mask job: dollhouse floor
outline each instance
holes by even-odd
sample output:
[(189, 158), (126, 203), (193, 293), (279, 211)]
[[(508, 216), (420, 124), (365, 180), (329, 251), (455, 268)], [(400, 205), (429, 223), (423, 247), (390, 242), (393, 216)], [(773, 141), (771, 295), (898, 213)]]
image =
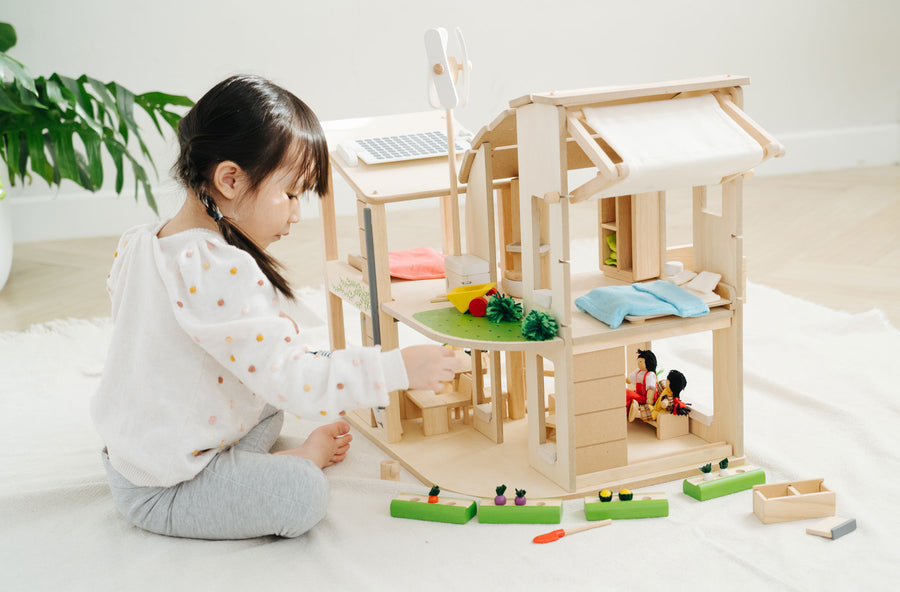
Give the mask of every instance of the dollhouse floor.
[(524, 488), (534, 497), (573, 498), (591, 494), (602, 488), (643, 487), (686, 477), (697, 473), (697, 466), (731, 455), (731, 447), (725, 443), (711, 444), (692, 434), (659, 441), (652, 427), (636, 420), (628, 426), (628, 466), (577, 476), (575, 491), (567, 491), (531, 467), (528, 462), (527, 441), (527, 419), (505, 421), (504, 426), (504, 443), (497, 445), (460, 420), (452, 421), (449, 433), (425, 437), (422, 432), (421, 419), (403, 420), (404, 436), (401, 442), (390, 444), (383, 441), (377, 431), (351, 412), (348, 417), (351, 423), (424, 483), (440, 485), (442, 490), (478, 497), (493, 497), (495, 487), (503, 482), (510, 487)]

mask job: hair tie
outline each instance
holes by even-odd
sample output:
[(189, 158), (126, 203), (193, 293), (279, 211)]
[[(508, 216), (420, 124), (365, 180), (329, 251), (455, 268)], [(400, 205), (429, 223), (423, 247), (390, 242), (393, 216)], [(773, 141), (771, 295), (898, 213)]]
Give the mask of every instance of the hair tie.
[(204, 192), (198, 192), (198, 197), (205, 207), (208, 214), (217, 224), (223, 217), (215, 202), (209, 195)]

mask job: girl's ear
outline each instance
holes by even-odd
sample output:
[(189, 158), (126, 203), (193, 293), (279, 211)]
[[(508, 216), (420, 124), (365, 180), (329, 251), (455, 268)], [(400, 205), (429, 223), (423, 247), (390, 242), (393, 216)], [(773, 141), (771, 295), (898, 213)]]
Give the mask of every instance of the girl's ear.
[(238, 197), (243, 191), (243, 185), (245, 181), (245, 174), (239, 165), (232, 161), (223, 161), (218, 164), (215, 169), (213, 175), (213, 183), (216, 189), (221, 195), (227, 199), (232, 200)]

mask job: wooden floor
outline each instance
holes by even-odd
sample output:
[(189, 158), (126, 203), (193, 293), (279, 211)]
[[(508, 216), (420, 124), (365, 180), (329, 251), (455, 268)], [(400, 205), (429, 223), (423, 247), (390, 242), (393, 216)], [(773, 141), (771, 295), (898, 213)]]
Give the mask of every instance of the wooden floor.
[[(752, 178), (744, 184), (744, 248), (750, 281), (775, 287), (783, 292), (836, 309), (857, 312), (880, 307), (896, 327), (900, 327), (900, 165), (776, 177)], [(16, 244), (10, 281), (0, 294), (0, 331), (18, 331), (56, 318), (109, 316), (109, 303), (104, 284), (117, 242), (117, 236), (86, 239)], [(290, 237), (272, 247), (273, 253), (287, 264), (294, 286), (321, 285), (323, 259), (319, 219), (309, 219), (295, 225)], [(431, 209), (389, 211), (390, 249), (399, 249), (425, 245), (440, 248), (438, 201)], [(668, 194), (669, 245), (690, 243), (690, 197), (688, 192)], [(339, 218), (341, 254), (358, 251), (357, 218)], [(572, 236), (584, 236), (596, 232), (591, 217), (573, 217)]]

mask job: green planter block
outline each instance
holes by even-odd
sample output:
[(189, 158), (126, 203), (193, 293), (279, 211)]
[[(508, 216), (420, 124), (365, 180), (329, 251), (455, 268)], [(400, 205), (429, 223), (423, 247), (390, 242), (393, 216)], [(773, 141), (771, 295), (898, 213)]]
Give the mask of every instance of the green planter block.
[(562, 515), (562, 501), (555, 499), (528, 499), (525, 505), (516, 506), (512, 500), (508, 501), (506, 505), (501, 506), (495, 505), (493, 498), (483, 498), (479, 506), (478, 517), (480, 523), (529, 524), (560, 524)]
[(440, 496), (437, 503), (428, 503), (428, 495), (406, 494), (401, 494), (396, 498), (392, 500), (390, 506), (390, 514), (394, 517), (459, 524), (465, 524), (476, 515), (476, 505), (474, 500)]
[(635, 493), (633, 499), (629, 501), (621, 501), (616, 494), (610, 502), (601, 502), (597, 496), (585, 498), (585, 515), (587, 520), (592, 521), (608, 519), (626, 519), (660, 517), (669, 516), (669, 505), (665, 492), (655, 493)]
[(703, 501), (750, 489), (754, 486), (765, 483), (765, 474), (763, 470), (750, 464), (731, 468), (731, 474), (724, 477), (718, 476), (711, 480), (705, 481), (702, 475), (683, 480), (683, 492), (699, 501)]

